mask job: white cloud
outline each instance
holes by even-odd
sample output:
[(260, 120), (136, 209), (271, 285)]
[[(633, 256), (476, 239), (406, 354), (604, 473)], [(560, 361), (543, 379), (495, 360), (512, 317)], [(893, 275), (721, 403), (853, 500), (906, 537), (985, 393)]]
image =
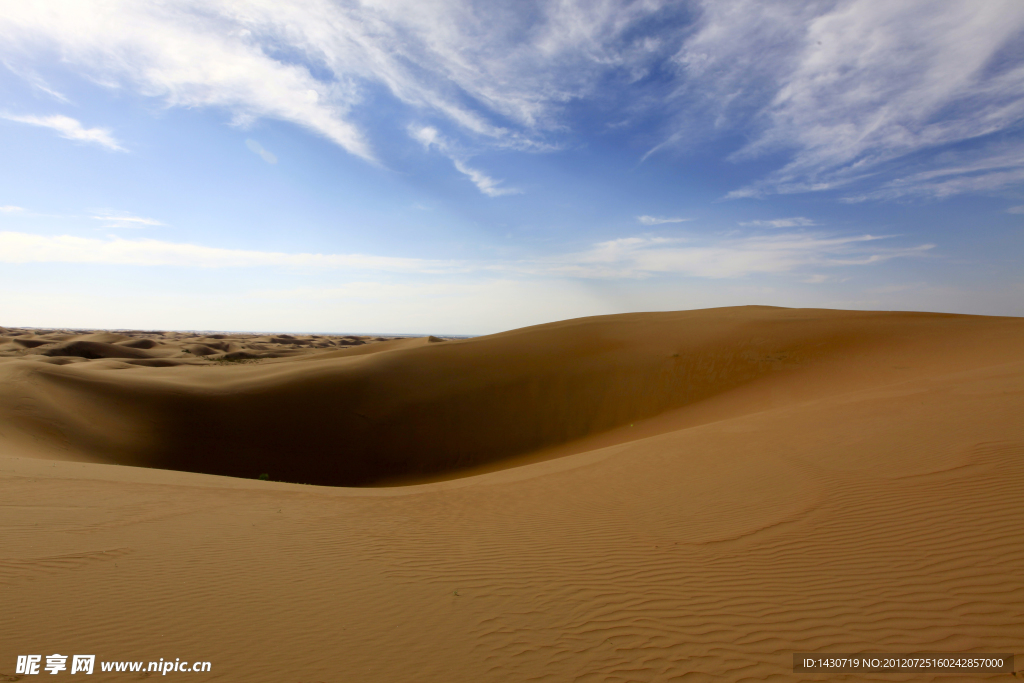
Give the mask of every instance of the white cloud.
[(1007, 209), (1006, 212), (1012, 214), (1024, 214), (1024, 205), (1020, 205), (1018, 206), (1014, 206)]
[(440, 135), (436, 128), (429, 126), (411, 126), (407, 129), (411, 137), (422, 145), (427, 151), (434, 147), (443, 152), (447, 151), (447, 143)]
[[(313, 78), (308, 68), (270, 57), (276, 49), (312, 49), (302, 34), (320, 22), (331, 21), (328, 2), (313, 3), (308, 13), (283, 4), (184, 1), (171, 4), (127, 0), (107, 2), (62, 2), (59, 9), (34, 3), (6, 2), (0, 17), (0, 43), (12, 52), (30, 52), (33, 47), (50, 45), (59, 49), (64, 61), (108, 87), (129, 86), (148, 96), (161, 98), (170, 106), (200, 107), (211, 106), (229, 109), (240, 124), (258, 117), (276, 118), (304, 125), (356, 155), (369, 159), (373, 156), (363, 136), (345, 117), (350, 106), (358, 99), (354, 84), (343, 74), (328, 84)], [(305, 25), (290, 23), (289, 14), (294, 21), (304, 19)], [(341, 35), (337, 38), (343, 43), (353, 36)], [(319, 31), (330, 30), (321, 24)]]
[(651, 237), (629, 237), (599, 243), (581, 252), (515, 261), (447, 261), (354, 254), (322, 254), (273, 252), (219, 248), (149, 239), (127, 240), (116, 237), (101, 239), (67, 236), (45, 236), (16, 232), (0, 232), (0, 262), (15, 263), (51, 262), (219, 268), (254, 267), (290, 267), (381, 271), (427, 274), (485, 273), (506, 276), (568, 277), (598, 279), (643, 278), (665, 273), (702, 278), (734, 278), (760, 274), (781, 274), (804, 269), (875, 264), (895, 258), (918, 256), (935, 246), (885, 247), (881, 242), (889, 238), (869, 235), (843, 236), (783, 234), (697, 243), (677, 238)]
[(408, 129), (409, 135), (427, 150), (436, 149), (451, 160), (456, 170), (469, 178), (483, 194), (492, 197), (515, 194), (520, 194), (522, 190), (514, 188), (507, 188), (499, 186), (505, 181), (494, 179), (483, 172), (468, 166), (463, 155), (458, 152), (451, 143), (442, 136), (433, 126), (410, 126)]
[(182, 0), (172, 3), (138, 0), (73, 0), (55, 5), (7, 0), (0, 15), (0, 56), (21, 56), (49, 48), (59, 49), (63, 61), (108, 87), (129, 87), (174, 106), (225, 108), (241, 123), (263, 117), (293, 122), (319, 133), (354, 154), (367, 159), (375, 157), (363, 131), (354, 122), (353, 109), (362, 104), (366, 88), (382, 88), (416, 110), (439, 115), (466, 133), (514, 148), (544, 147), (542, 132), (558, 128), (558, 112), (567, 101), (587, 95), (607, 70), (628, 67), (638, 74), (658, 57), (657, 41), (628, 37), (638, 24), (654, 15), (669, 0), (646, 0), (630, 3), (570, 0), (532, 5), (527, 12), (500, 4), (447, 1), (394, 0), (345, 3), (322, 0), (289, 3), (260, 0)]
[(78, 120), (62, 115), (38, 116), (26, 115), (0, 114), (0, 118), (9, 120), (52, 129), (56, 131), (64, 138), (77, 141), (94, 143), (115, 151), (125, 151), (112, 136), (108, 129), (96, 128), (86, 129)]
[(154, 219), (136, 216), (127, 213), (105, 211), (97, 213), (91, 217), (95, 220), (103, 221), (106, 228), (141, 228), (161, 226), (166, 225), (162, 222)]
[(38, 73), (31, 69), (17, 67), (8, 60), (0, 60), (0, 62), (10, 71), (27, 82), (33, 88), (65, 104), (70, 104), (70, 100), (65, 96), (51, 87)]
[(813, 226), (817, 224), (813, 220), (803, 217), (786, 218), (769, 220), (757, 220), (744, 222), (740, 222), (739, 225), (744, 226), (782, 228)]
[(245, 144), (250, 150), (260, 156), (263, 160), (269, 164), (277, 164), (277, 157), (272, 153), (265, 149), (258, 141), (251, 139), (246, 139)]
[(457, 159), (453, 159), (453, 163), (456, 169), (461, 173), (467, 176), (477, 187), (482, 193), (490, 197), (494, 197), (506, 195), (519, 194), (523, 191), (516, 188), (510, 188), (500, 187), (500, 184), (505, 181), (494, 179), (482, 172), (468, 166), (462, 161)]
[[(677, 58), (686, 80), (685, 95), (695, 97), (718, 129), (754, 125), (762, 131), (736, 158), (746, 158), (773, 152), (791, 153), (791, 161), (765, 178), (730, 193), (729, 197), (754, 197), (766, 194), (825, 190), (868, 179), (898, 158), (1010, 129), (1024, 119), (1024, 65), (1012, 49), (1024, 29), (1024, 5), (1014, 0), (994, 0), (985, 3), (867, 0), (832, 3), (767, 2), (748, 0), (723, 3), (706, 0), (700, 31), (684, 45)], [(919, 187), (922, 195), (957, 191), (953, 182)], [(967, 189), (1015, 181), (1012, 174), (968, 184)]]
[[(925, 170), (905, 173), (894, 179), (881, 184), (877, 189), (845, 197), (843, 201), (856, 202), (874, 199), (894, 199), (910, 196), (941, 198), (964, 193), (991, 193), (1024, 182), (1024, 144), (1003, 142), (999, 144), (956, 153), (948, 152), (935, 159), (929, 159)], [(926, 164), (917, 163), (915, 168)]]
[(588, 250), (545, 262), (547, 271), (571, 276), (591, 278), (644, 278), (657, 274), (672, 273), (705, 278), (733, 278), (761, 274), (781, 274), (809, 267), (828, 267), (873, 264), (896, 258), (921, 255), (935, 246), (928, 244), (910, 248), (884, 247), (875, 243), (888, 238), (869, 235), (839, 237), (799, 234), (782, 234), (726, 240), (701, 244), (691, 244), (682, 239), (650, 237), (630, 237), (600, 243)]
[(647, 215), (637, 216), (637, 220), (641, 223), (648, 226), (661, 224), (686, 222), (693, 219), (674, 217), (656, 217)]
[[(1024, 119), (1024, 64), (1013, 48), (1024, 28), (1024, 5), (1017, 0), (988, 0), (984, 3), (871, 0), (826, 1), (702, 0), (696, 25), (660, 20), (690, 8), (670, 0), (554, 0), (523, 5), (462, 0), (398, 0), (271, 2), (264, 0), (82, 0), (47, 3), (0, 0), (0, 55), (31, 80), (26, 56), (59, 52), (63, 63), (110, 88), (129, 88), (173, 106), (223, 108), (241, 125), (266, 117), (305, 126), (361, 158), (376, 158), (362, 125), (369, 93), (386, 91), (420, 115), (443, 121), (449, 138), (460, 134), (465, 146), (457, 157), (483, 192), (493, 196), (513, 192), (467, 162), (475, 145), (534, 150), (553, 148), (549, 138), (565, 130), (564, 107), (574, 100), (601, 100), (611, 120), (653, 120), (648, 113), (677, 119), (652, 151), (737, 130), (755, 134), (736, 159), (778, 152), (792, 155), (782, 168), (728, 195), (738, 197), (832, 189), (859, 180), (884, 184), (877, 174), (902, 157), (1010, 130)], [(979, 180), (910, 182), (881, 196), (979, 191), (1016, 183), (1023, 162)], [(645, 77), (656, 70), (663, 85), (667, 60), (677, 71), (669, 85), (646, 86)], [(38, 78), (33, 86), (63, 98)], [(611, 92), (627, 94), (622, 105)]]
[(919, 178), (913, 176), (884, 184), (880, 189), (842, 198), (846, 202), (853, 203), (870, 200), (886, 200), (909, 196), (924, 196), (934, 198), (943, 198), (954, 195), (968, 193), (991, 193), (1009, 186), (1024, 183), (1024, 166), (1019, 168), (975, 175), (956, 176), (944, 180), (927, 182), (913, 182)]
[(84, 238), (66, 235), (46, 236), (15, 232), (0, 232), (0, 261), (11, 263), (57, 262), (121, 265), (207, 267), (211, 268), (272, 266), (365, 269), (430, 273), (455, 271), (459, 268), (454, 262), (432, 261), (420, 259), (370, 256), (358, 254), (331, 254), (289, 253), (219, 248), (183, 243), (174, 243), (150, 239), (127, 240), (116, 237), (105, 239)]
[(3, 206), (0, 206), (0, 213), (11, 213), (24, 211), (23, 207), (16, 206), (12, 205), (7, 205)]

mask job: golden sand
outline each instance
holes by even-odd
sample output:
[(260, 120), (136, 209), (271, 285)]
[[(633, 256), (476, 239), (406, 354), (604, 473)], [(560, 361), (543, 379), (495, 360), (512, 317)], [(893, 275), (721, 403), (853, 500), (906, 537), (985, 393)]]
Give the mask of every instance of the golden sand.
[[(0, 673), (14, 675), (14, 654), (91, 653), (108, 660), (180, 658), (212, 661), (212, 674), (176, 674), (204, 680), (318, 682), (829, 680), (826, 674), (792, 674), (792, 652), (1024, 652), (1024, 318), (740, 307), (583, 318), (464, 340), (123, 333), (0, 330), (0, 587), (4, 616)], [(977, 680), (978, 676), (876, 673), (855, 680)], [(89, 680), (127, 680), (133, 674), (97, 674)]]

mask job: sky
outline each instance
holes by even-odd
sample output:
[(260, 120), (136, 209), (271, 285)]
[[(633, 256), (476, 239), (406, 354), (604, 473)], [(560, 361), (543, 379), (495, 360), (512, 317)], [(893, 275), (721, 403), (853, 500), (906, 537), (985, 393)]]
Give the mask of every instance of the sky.
[(1018, 0), (679, 1), (537, 0), (0, 0), (0, 325), (67, 328), (481, 334), (589, 315), (743, 305), (925, 311), (1024, 316), (1024, 4)]

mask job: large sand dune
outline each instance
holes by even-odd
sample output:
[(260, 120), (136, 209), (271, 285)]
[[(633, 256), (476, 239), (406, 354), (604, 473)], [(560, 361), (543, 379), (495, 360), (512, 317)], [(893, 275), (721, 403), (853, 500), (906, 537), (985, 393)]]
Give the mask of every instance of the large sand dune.
[[(13, 673), (16, 654), (96, 653), (101, 660), (203, 659), (213, 662), (213, 673), (176, 675), (224, 681), (517, 681), (826, 680), (828, 675), (791, 673), (792, 651), (871, 652), (978, 651), (1024, 653), (1024, 319), (744, 307), (579, 319), (464, 340), (0, 330), (0, 534), (0, 588), (5, 608), (0, 673)], [(857, 680), (976, 680), (944, 674), (858, 674)]]

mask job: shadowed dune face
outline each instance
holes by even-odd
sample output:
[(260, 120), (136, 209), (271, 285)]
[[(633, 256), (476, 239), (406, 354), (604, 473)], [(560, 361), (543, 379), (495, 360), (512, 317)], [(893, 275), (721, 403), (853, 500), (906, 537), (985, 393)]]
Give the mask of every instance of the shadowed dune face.
[[(458, 476), (475, 468), (510, 466), (519, 457), (614, 432), (619, 442), (633, 438), (627, 430), (640, 421), (637, 438), (680, 427), (866, 387), (896, 383), (943, 365), (967, 368), (1015, 360), (1012, 341), (1021, 339), (1024, 326), (1018, 319), (898, 313), (874, 313), (746, 307), (683, 312), (631, 314), (572, 320), (468, 340), (405, 339), (367, 343), (340, 350), (319, 340), (277, 335), (264, 343), (300, 347), (294, 355), (239, 366), (218, 366), (198, 361), (151, 368), (112, 360), (52, 365), (18, 356), (0, 364), (0, 378), (9, 399), (0, 406), (0, 423), (47, 446), (49, 453), (104, 462), (252, 478), (267, 472), (275, 480), (339, 486), (364, 486)], [(63, 344), (88, 344), (100, 357), (113, 358), (110, 347), (158, 361), (159, 344), (142, 345), (99, 334)], [(174, 342), (197, 356), (226, 349), (233, 340), (191, 337)], [(716, 399), (745, 396), (716, 412)]]
[(149, 358), (148, 354), (136, 348), (123, 345), (94, 341), (77, 340), (55, 345), (40, 351), (42, 355), (53, 357), (75, 357), (87, 359), (114, 358)]

